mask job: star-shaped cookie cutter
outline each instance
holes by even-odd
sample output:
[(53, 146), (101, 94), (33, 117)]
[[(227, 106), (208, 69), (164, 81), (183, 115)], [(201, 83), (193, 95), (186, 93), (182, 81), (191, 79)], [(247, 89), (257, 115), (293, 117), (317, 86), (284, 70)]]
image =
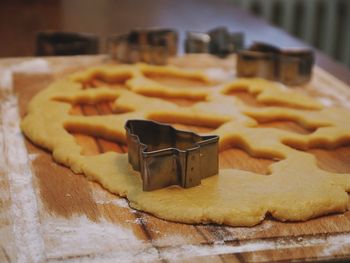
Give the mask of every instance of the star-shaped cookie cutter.
[(150, 191), (174, 185), (178, 185), (185, 188), (193, 187), (201, 184), (201, 179), (218, 174), (218, 146), (219, 136), (215, 135), (201, 136), (192, 132), (178, 130), (169, 125), (147, 120), (128, 120), (125, 125), (127, 137), (128, 151), (128, 159), (134, 170), (141, 172), (141, 176), (143, 181), (143, 191)]

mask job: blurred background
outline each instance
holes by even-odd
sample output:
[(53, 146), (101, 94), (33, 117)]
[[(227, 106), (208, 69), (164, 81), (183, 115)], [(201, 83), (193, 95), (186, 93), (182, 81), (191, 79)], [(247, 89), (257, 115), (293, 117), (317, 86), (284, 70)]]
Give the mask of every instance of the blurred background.
[[(116, 0), (0, 0), (0, 57), (8, 57), (31, 56), (37, 54), (37, 40), (38, 32), (47, 30), (92, 33), (101, 39), (97, 52), (105, 52), (105, 37), (113, 33), (124, 33), (132, 26), (144, 27), (144, 21), (147, 21), (147, 26), (172, 26), (206, 31), (214, 26), (231, 24), (226, 12), (222, 17), (220, 11), (214, 13), (219, 2), (223, 2), (227, 5), (244, 9), (278, 27), (329, 55), (338, 61), (350, 67), (350, 0), (240, 0), (204, 1), (201, 5), (201, 10), (196, 10), (196, 5), (199, 1), (188, 0), (166, 1), (157, 1), (162, 5), (150, 5), (147, 0), (143, 1), (130, 0), (126, 1)], [(193, 15), (197, 11), (208, 17), (207, 21), (196, 21)], [(244, 31), (244, 20), (241, 24), (229, 26), (235, 30)], [(164, 13), (161, 9), (166, 5), (170, 12)], [(279, 39), (271, 39), (272, 43), (278, 43)], [(186, 9), (178, 8), (186, 3)], [(257, 36), (264, 33), (258, 31)], [(183, 14), (185, 9), (188, 14)]]
[(231, 0), (234, 4), (240, 6), (258, 16), (263, 18), (273, 24), (284, 29), (291, 34), (301, 39), (350, 67), (350, 0)]

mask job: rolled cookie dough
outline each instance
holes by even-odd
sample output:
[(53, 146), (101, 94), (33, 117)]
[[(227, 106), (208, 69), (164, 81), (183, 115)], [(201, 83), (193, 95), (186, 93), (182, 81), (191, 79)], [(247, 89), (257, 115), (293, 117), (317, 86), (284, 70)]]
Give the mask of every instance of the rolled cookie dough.
[[(54, 160), (70, 168), (76, 173), (83, 173), (90, 179), (98, 182), (111, 192), (127, 198), (131, 206), (168, 220), (189, 223), (213, 223), (237, 226), (252, 226), (262, 221), (267, 213), (280, 220), (285, 221), (305, 220), (328, 213), (345, 211), (348, 203), (347, 191), (350, 191), (350, 174), (340, 174), (328, 172), (318, 167), (314, 156), (300, 150), (320, 146), (329, 148), (338, 146), (350, 139), (350, 112), (339, 108), (325, 108), (312, 98), (284, 87), (279, 84), (260, 79), (239, 79), (211, 86), (210, 80), (203, 72), (181, 69), (169, 66), (164, 67), (144, 65), (118, 65), (97, 67), (73, 74), (64, 79), (55, 82), (37, 94), (29, 104), (28, 112), (21, 124), (22, 131), (34, 143), (51, 151), (53, 155)], [(73, 130), (111, 140), (125, 142), (124, 122), (130, 118), (149, 119), (166, 122), (177, 122), (215, 127), (211, 133), (220, 135), (220, 149), (224, 149), (233, 144), (240, 146), (254, 156), (274, 158), (280, 160), (270, 166), (268, 176), (235, 169), (220, 169), (219, 174), (203, 180), (200, 186), (187, 189), (172, 187), (150, 192), (143, 192), (140, 176), (128, 164), (127, 155), (109, 152), (94, 156), (85, 156), (81, 154), (82, 150), (68, 130)], [(70, 115), (71, 106), (76, 103), (97, 103), (106, 100), (115, 100), (114, 107), (127, 109), (127, 113), (99, 116), (78, 116)], [(257, 128), (258, 120), (293, 120), (304, 127), (316, 129), (312, 133), (305, 135), (272, 128)], [(205, 87), (180, 88), (164, 85), (147, 78), (151, 74), (200, 80)], [(122, 81), (127, 88), (112, 89), (107, 87), (92, 89), (85, 89), (85, 83), (95, 77), (101, 78), (107, 81)], [(238, 99), (226, 94), (235, 90), (244, 90), (254, 95), (258, 102), (268, 105), (262, 108), (250, 107)], [(191, 106), (183, 107), (171, 102), (162, 100), (160, 96), (201, 100)]]

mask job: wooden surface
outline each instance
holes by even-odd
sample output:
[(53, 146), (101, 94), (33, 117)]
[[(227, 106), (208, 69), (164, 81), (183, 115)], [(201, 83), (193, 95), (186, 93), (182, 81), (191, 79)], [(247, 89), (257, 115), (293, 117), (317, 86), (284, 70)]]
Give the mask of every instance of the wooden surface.
[[(145, 261), (188, 262), (278, 262), (293, 260), (299, 261), (334, 260), (350, 260), (350, 212), (322, 217), (305, 222), (283, 223), (267, 218), (260, 224), (254, 227), (232, 227), (213, 225), (190, 225), (168, 222), (129, 208), (125, 200), (109, 193), (96, 183), (88, 181), (83, 175), (74, 174), (68, 169), (53, 162), (50, 153), (35, 146), (23, 138), (18, 128), (19, 116), (23, 116), (27, 105), (31, 97), (40, 90), (46, 87), (50, 82), (71, 71), (101, 62), (101, 57), (70, 58), (48, 58), (51, 71), (45, 74), (13, 74), (13, 88), (1, 89), (1, 130), (0, 142), (2, 158), (0, 160), (0, 262), (109, 262)], [(336, 104), (345, 106), (350, 97), (348, 87), (316, 67), (314, 80), (308, 87), (298, 88), (319, 98), (323, 97)], [(251, 157), (246, 151), (233, 147), (220, 153), (220, 167), (231, 167), (266, 174), (267, 168), (274, 160)], [(336, 172), (350, 173), (350, 146), (343, 146), (334, 150), (316, 149), (309, 150), (318, 158), (319, 166), (323, 169)], [(92, 155), (107, 151), (126, 152), (127, 148), (123, 145), (82, 134), (74, 134), (77, 141), (83, 148), (84, 155)], [(110, 103), (106, 102), (96, 105), (74, 105), (71, 114), (88, 115), (111, 114)], [(271, 123), (261, 123), (260, 126), (291, 130), (300, 133), (308, 133), (312, 132), (293, 122), (278, 121)], [(230, 94), (239, 97), (248, 104), (260, 106), (253, 97), (245, 93)], [(181, 124), (173, 124), (179, 128), (198, 132), (211, 131), (208, 127), (185, 126)], [(93, 85), (114, 85), (94, 80)], [(175, 100), (180, 105), (191, 103), (184, 100)], [(182, 83), (185, 87), (189, 83)]]
[[(0, 51), (0, 57), (35, 56), (35, 40), (37, 32), (45, 30), (56, 30), (91, 33), (95, 34), (101, 38), (100, 52), (105, 52), (105, 39), (108, 35), (125, 33), (135, 27), (167, 27), (176, 28), (180, 33), (180, 46), (182, 50), (185, 31), (198, 31), (205, 32), (215, 27), (226, 26), (233, 32), (244, 32), (247, 45), (254, 41), (264, 41), (283, 47), (304, 47), (308, 45), (277, 28), (237, 7), (230, 0), (180, 0), (176, 1), (170, 0), (149, 0), (145, 1), (131, 0), (126, 1), (120, 0), (98, 0), (52, 0), (48, 1), (42, 0), (0, 0), (0, 36), (1, 40)], [(316, 63), (323, 68), (348, 84), (350, 84), (350, 78), (349, 69), (345, 66), (336, 62), (330, 57), (315, 49), (316, 55)], [(15, 20), (13, 14), (16, 14)]]

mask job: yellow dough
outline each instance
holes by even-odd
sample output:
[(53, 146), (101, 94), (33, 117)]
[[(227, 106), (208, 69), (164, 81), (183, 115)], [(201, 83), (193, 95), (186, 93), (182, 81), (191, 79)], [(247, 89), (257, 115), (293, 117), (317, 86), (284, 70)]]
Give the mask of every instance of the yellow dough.
[[(276, 83), (260, 79), (239, 79), (229, 82), (210, 86), (210, 80), (204, 73), (176, 68), (172, 66), (151, 66), (143, 65), (120, 65), (95, 67), (69, 76), (65, 79), (53, 83), (47, 88), (36, 95), (29, 104), (28, 112), (21, 124), (22, 130), (30, 140), (52, 152), (54, 160), (70, 168), (76, 173), (83, 173), (90, 179), (98, 182), (110, 191), (128, 199), (132, 207), (145, 211), (168, 220), (189, 223), (213, 223), (237, 226), (251, 226), (260, 223), (268, 213), (277, 219), (284, 221), (306, 220), (317, 216), (346, 210), (350, 188), (350, 174), (340, 174), (328, 172), (317, 167), (315, 156), (299, 150), (319, 146), (330, 148), (339, 146), (350, 140), (350, 112), (339, 108), (325, 108), (313, 99)], [(81, 154), (82, 149), (68, 131), (76, 131), (116, 141), (125, 142), (124, 123), (129, 119), (148, 119), (165, 122), (178, 122), (195, 125), (204, 125), (217, 128), (210, 134), (218, 134), (220, 138), (220, 149), (228, 148), (232, 144), (240, 146), (254, 156), (274, 158), (280, 160), (269, 167), (269, 175), (262, 175), (236, 169), (220, 169), (219, 174), (203, 180), (201, 186), (185, 189), (176, 186), (150, 192), (143, 192), (139, 174), (132, 169), (127, 160), (127, 154), (109, 152), (94, 156), (85, 156)], [(114, 101), (114, 107), (128, 110), (128, 112), (113, 115), (95, 116), (81, 116), (69, 115), (73, 103), (96, 103), (105, 100)], [(208, 83), (208, 87), (179, 88), (161, 84), (146, 77), (153, 74), (194, 79)], [(313, 133), (304, 135), (278, 129), (257, 127), (259, 121), (278, 120), (292, 120), (307, 128), (316, 129)], [(127, 88), (113, 89), (106, 87), (94, 89), (83, 89), (83, 84), (94, 77), (98, 77), (108, 81), (124, 81)], [(244, 90), (254, 95), (258, 101), (269, 106), (260, 108), (249, 106), (237, 98), (225, 94), (235, 90)], [(182, 107), (174, 103), (157, 98), (153, 95), (181, 98), (200, 99), (201, 101), (190, 106)]]

